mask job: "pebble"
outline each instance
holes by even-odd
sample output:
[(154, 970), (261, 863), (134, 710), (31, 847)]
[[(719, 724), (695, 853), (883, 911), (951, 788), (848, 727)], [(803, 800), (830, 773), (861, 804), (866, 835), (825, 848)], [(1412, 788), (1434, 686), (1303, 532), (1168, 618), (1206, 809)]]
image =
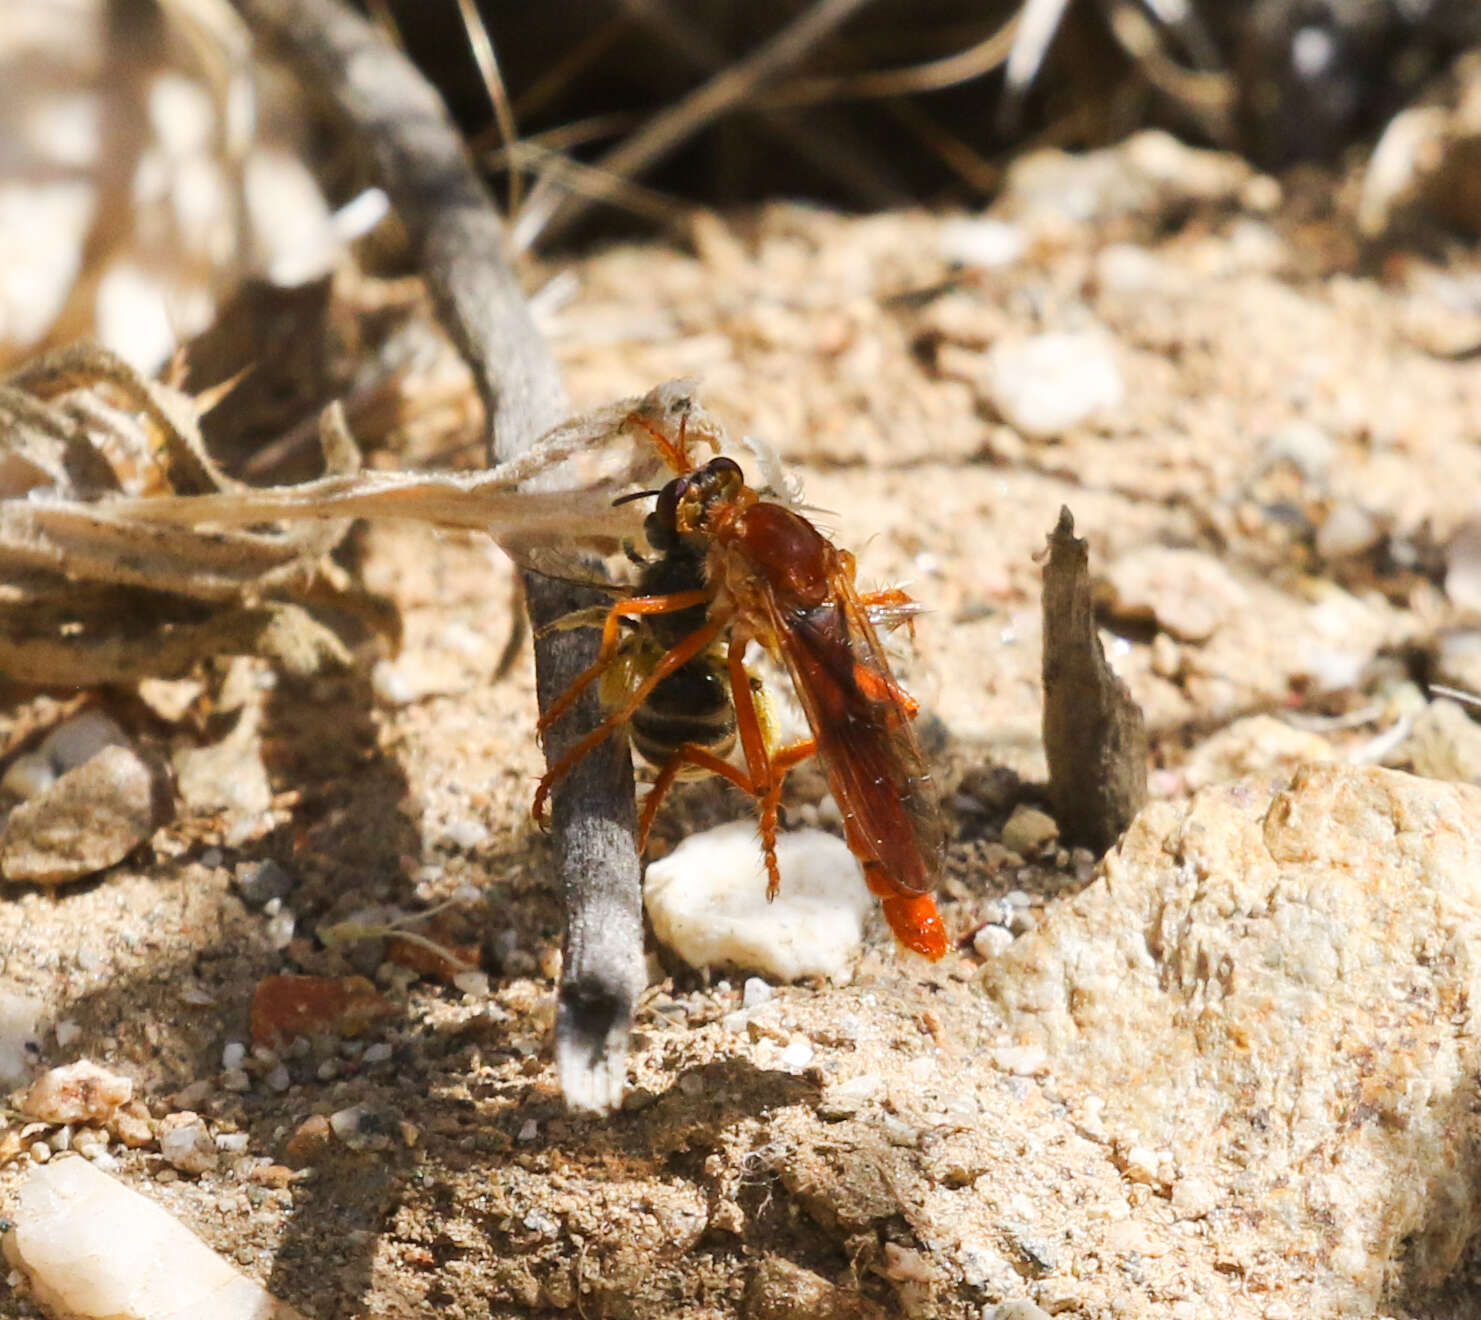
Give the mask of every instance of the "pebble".
[(223, 1047), (221, 1061), (223, 1070), (232, 1070), (240, 1068), (247, 1056), (247, 1046), (241, 1041), (230, 1041)]
[(754, 1008), (771, 1000), (774, 994), (772, 986), (764, 980), (758, 977), (747, 977), (743, 984), (742, 999), (743, 1007), (749, 1009)]
[(1373, 515), (1355, 502), (1343, 501), (1332, 506), (1316, 532), (1315, 541), (1316, 552), (1325, 560), (1333, 561), (1362, 555), (1378, 544), (1383, 534), (1383, 527)]
[(517, 1139), (523, 1143), (532, 1143), (538, 1138), (539, 1130), (539, 1123), (532, 1118), (524, 1122), (519, 1131)]
[(791, 982), (809, 976), (832, 978), (844, 973), (862, 940), (864, 921), (874, 902), (845, 843), (816, 829), (791, 832), (778, 838), (778, 857), (783, 879), (777, 900), (769, 903), (755, 823), (744, 820), (690, 836), (671, 855), (647, 866), (644, 888), (645, 906), (658, 938), (690, 965), (697, 968), (731, 966), (753, 969), (772, 982)]
[(1013, 944), (1015, 937), (1013, 932), (1004, 926), (990, 923), (981, 927), (973, 937), (973, 949), (982, 959), (993, 959), (1002, 955)]
[(343, 1141), (357, 1134), (368, 1112), (364, 1106), (356, 1105), (339, 1110), (328, 1116), (328, 1124), (334, 1135)]
[(939, 253), (942, 259), (953, 264), (984, 269), (994, 269), (1013, 264), (1022, 257), (1026, 247), (1025, 235), (1018, 226), (993, 217), (964, 217), (945, 220), (938, 228)]
[(1016, 1076), (1030, 1077), (1043, 1076), (1049, 1071), (1046, 1051), (1041, 1045), (1011, 1045), (998, 1047), (993, 1053), (994, 1064), (1003, 1071)]
[(374, 1042), (366, 1048), (362, 1056), (362, 1062), (369, 1064), (377, 1064), (390, 1060), (393, 1055), (393, 1048), (388, 1042)]
[(8, 880), (56, 885), (101, 871), (123, 859), (150, 836), (157, 823), (153, 777), (147, 765), (128, 747), (110, 745), (13, 809), (0, 830), (0, 871)]
[(453, 986), (464, 995), (471, 998), (486, 998), (490, 991), (490, 981), (487, 973), (475, 970), (458, 972), (452, 979)]
[(815, 1054), (814, 1046), (804, 1038), (793, 1041), (783, 1048), (778, 1059), (781, 1066), (791, 1071), (800, 1071), (813, 1061)]
[(1431, 778), (1481, 784), (1481, 726), (1455, 701), (1440, 699), (1429, 703), (1418, 715), (1403, 748), (1415, 773)]
[[(41, 1001), (8, 990), (0, 993), (0, 1090), (13, 1089), (28, 1078), (39, 1053), (38, 1020), (43, 1008)], [(59, 1046), (65, 1047), (62, 1041), (62, 1023), (55, 1028)]]
[(1003, 846), (1022, 857), (1033, 857), (1058, 838), (1058, 826), (1053, 817), (1038, 809), (1024, 804), (1019, 804), (1003, 827), (1001, 838)]
[(189, 1111), (167, 1114), (160, 1122), (158, 1140), (161, 1156), (173, 1167), (183, 1172), (199, 1175), (217, 1170), (219, 1159), (217, 1149), (205, 1123), (198, 1114)]
[(290, 894), (296, 885), (295, 877), (274, 860), (268, 859), (263, 861), (244, 863), (238, 866), (233, 877), (233, 885), (245, 903), (251, 907), (262, 907), (275, 899), (282, 900)]
[(130, 740), (116, 723), (100, 711), (89, 709), (76, 714), (53, 729), (33, 751), (15, 758), (0, 781), (0, 789), (22, 799), (27, 799), (50, 788), (61, 776), (83, 765), (108, 746), (131, 748)]
[[(297, 1311), (280, 1303), (219, 1256), (154, 1201), (125, 1188), (94, 1163), (81, 1159), (60, 1159), (34, 1170), (24, 1181), (10, 1213), (15, 1225), (5, 1244), (7, 1257), (28, 1279), (33, 1290), (48, 1301), (47, 1312), (91, 1320), (117, 1316), (140, 1320), (178, 1316), (209, 1316), (214, 1320), (243, 1320), (270, 1315), (276, 1320), (303, 1320)], [(177, 1169), (161, 1169), (160, 1182), (179, 1178)]]
[(1107, 336), (1091, 332), (1050, 332), (1022, 340), (999, 339), (988, 352), (983, 363), (982, 386), (989, 402), (1005, 422), (1027, 437), (1048, 439), (1093, 421), (1122, 404), (1126, 388)]
[(56, 1023), (54, 1030), (57, 1046), (62, 1049), (67, 1049), (82, 1035), (82, 1029), (78, 1024), (70, 1020), (63, 1020)]
[(882, 1094), (885, 1086), (884, 1078), (879, 1073), (867, 1072), (828, 1087), (819, 1101), (818, 1108), (819, 1115), (826, 1119), (839, 1119), (853, 1116), (870, 1101)]
[(80, 1061), (51, 1069), (33, 1082), (20, 1106), (21, 1114), (50, 1123), (106, 1122), (133, 1097), (133, 1082), (127, 1077), (112, 1073), (87, 1060)]

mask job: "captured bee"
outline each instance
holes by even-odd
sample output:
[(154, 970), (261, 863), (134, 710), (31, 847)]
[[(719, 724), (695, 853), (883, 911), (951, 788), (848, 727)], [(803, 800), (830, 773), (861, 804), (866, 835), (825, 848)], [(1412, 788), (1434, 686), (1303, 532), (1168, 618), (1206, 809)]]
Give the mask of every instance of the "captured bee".
[[(621, 727), (628, 729), (644, 759), (664, 758), (639, 824), (645, 841), (660, 802), (676, 779), (695, 772), (720, 775), (759, 801), (761, 842), (772, 896), (781, 884), (775, 849), (782, 787), (789, 769), (816, 754), (843, 815), (846, 838), (899, 940), (932, 959), (944, 954), (947, 939), (931, 893), (940, 866), (943, 832), (912, 721), (917, 705), (894, 678), (876, 633), (871, 609), (887, 622), (908, 619), (912, 604), (903, 592), (858, 593), (852, 555), (834, 546), (802, 514), (749, 488), (737, 462), (723, 455), (695, 467), (687, 453), (682, 422), (677, 441), (639, 421), (677, 475), (659, 491), (644, 530), (658, 557), (647, 564), (637, 591), (606, 610), (598, 658), (545, 713), (539, 729), (548, 729), (592, 682), (601, 682), (612, 712), (541, 779), (532, 809), (540, 820), (551, 788), (573, 765)], [(744, 664), (745, 647), (753, 640), (787, 668), (813, 736), (781, 747)], [(723, 757), (732, 737), (739, 737), (743, 767)], [(719, 707), (726, 691), (734, 726)]]

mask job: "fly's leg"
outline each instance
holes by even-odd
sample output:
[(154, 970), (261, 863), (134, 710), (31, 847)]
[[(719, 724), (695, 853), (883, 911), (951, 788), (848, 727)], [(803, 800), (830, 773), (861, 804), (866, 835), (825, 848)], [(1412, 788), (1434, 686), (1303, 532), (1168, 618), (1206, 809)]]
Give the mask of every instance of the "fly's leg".
[[(532, 813), (539, 824), (545, 824), (546, 802), (553, 787), (574, 765), (628, 721), (660, 682), (710, 646), (725, 625), (725, 621), (708, 622), (664, 654), (652, 671), (628, 696), (625, 704), (602, 721), (594, 730), (579, 741), (540, 779), (532, 806)], [(615, 607), (608, 621), (615, 620), (623, 607), (646, 602), (667, 602), (662, 608), (645, 608), (638, 613), (660, 613), (689, 607), (708, 599), (704, 592), (680, 592), (667, 597), (636, 598)], [(551, 708), (542, 724), (549, 725), (552, 711), (556, 715), (573, 700), (572, 689), (584, 688), (614, 662), (616, 648), (614, 640), (611, 654), (583, 673)], [(606, 633), (604, 629), (603, 652), (606, 648)], [(613, 621), (612, 632), (616, 637), (616, 625)]]
[(774, 778), (770, 788), (761, 798), (760, 827), (768, 863), (768, 901), (774, 900), (779, 890), (780, 879), (775, 857), (775, 842), (778, 829), (778, 816), (781, 796), (786, 774), (794, 766), (816, 754), (817, 748), (816, 740), (809, 738), (769, 753), (770, 770)]
[[(709, 598), (705, 591), (697, 589), (660, 596), (633, 597), (617, 602), (608, 610), (602, 626), (602, 637), (597, 658), (589, 667), (576, 677), (556, 701), (551, 704), (537, 724), (537, 733), (542, 736), (574, 703), (591, 683), (597, 680), (614, 662), (621, 642), (620, 627), (622, 619), (675, 612), (705, 603)], [(546, 777), (552, 781), (561, 776), (552, 774)], [(563, 762), (562, 774), (570, 767)], [(565, 759), (574, 764), (574, 759), (569, 756)]]

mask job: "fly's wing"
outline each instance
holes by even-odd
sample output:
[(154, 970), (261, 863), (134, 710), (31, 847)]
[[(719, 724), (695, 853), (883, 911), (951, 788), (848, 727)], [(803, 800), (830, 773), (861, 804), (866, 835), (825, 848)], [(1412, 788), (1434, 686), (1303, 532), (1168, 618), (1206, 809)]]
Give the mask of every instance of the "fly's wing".
[(920, 747), (912, 727), (913, 703), (893, 677), (867, 612), (849, 581), (840, 574), (827, 601), (806, 610), (784, 611), (774, 598), (766, 597), (773, 635), (815, 737), (829, 784), (844, 816), (851, 847), (877, 862), (892, 882), (906, 893), (925, 893), (934, 888), (944, 844), (943, 828)]
[(665, 433), (677, 433), (682, 420), (687, 438), (718, 446), (724, 432), (693, 399), (694, 382), (680, 380), (572, 419), (545, 434), (525, 455), (481, 472), (346, 470), (345, 446), (354, 447), (331, 419), (325, 426), (324, 443), (332, 474), (300, 485), (260, 488), (244, 487), (198, 496), (119, 497), (102, 504), (112, 514), (161, 523), (239, 526), (278, 521), (331, 520), (362, 517), (415, 520), (442, 528), (479, 530), (493, 537), (522, 567), (586, 582), (594, 575), (586, 556), (615, 553), (624, 540), (640, 538), (645, 509), (639, 502), (613, 506), (617, 495), (667, 477), (665, 460), (636, 418)]

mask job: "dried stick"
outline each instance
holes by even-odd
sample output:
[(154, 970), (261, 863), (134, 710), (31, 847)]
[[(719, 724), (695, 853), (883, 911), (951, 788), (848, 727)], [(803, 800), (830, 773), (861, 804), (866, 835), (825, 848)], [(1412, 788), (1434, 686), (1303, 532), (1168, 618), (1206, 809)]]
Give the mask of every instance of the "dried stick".
[(1088, 567), (1088, 543), (1074, 536), (1073, 515), (1064, 507), (1049, 539), (1043, 590), (1043, 630), (1044, 740), (1049, 769), (1051, 803), (1064, 840), (1103, 853), (1113, 846), (1147, 798), (1147, 740), (1143, 715), (1127, 688), (1107, 665), (1096, 628)]
[[(555, 361), (535, 328), (515, 273), (507, 262), (505, 229), (439, 97), (408, 60), (367, 23), (336, 0), (238, 0), (240, 11), (256, 32), (277, 42), (306, 85), (326, 93), (362, 142), (404, 226), (443, 323), (472, 369), (487, 410), (495, 458), (514, 458), (570, 411)], [(552, 814), (557, 860), (567, 905), (567, 932), (556, 1032), (558, 1070), (567, 1102), (578, 1108), (611, 1109), (621, 1098), (633, 1008), (645, 982), (631, 763), (625, 745), (615, 739), (582, 760), (555, 791)], [(537, 692), (542, 711), (595, 656), (596, 637), (589, 629), (549, 631), (535, 646)], [(562, 615), (603, 602), (597, 594), (530, 573), (525, 579), (528, 605), (536, 633)], [(548, 734), (546, 752), (552, 765), (599, 716), (594, 694)]]
[[(722, 113), (754, 94), (755, 90), (801, 60), (820, 41), (871, 0), (819, 0), (749, 54), (718, 73), (677, 102), (663, 110), (596, 164), (604, 176), (623, 178), (635, 176)], [(590, 200), (602, 200), (602, 192), (578, 196), (552, 195), (552, 184), (536, 185), (515, 225), (515, 239), (523, 250), (543, 232), (552, 236), (562, 224), (567, 224)]]

